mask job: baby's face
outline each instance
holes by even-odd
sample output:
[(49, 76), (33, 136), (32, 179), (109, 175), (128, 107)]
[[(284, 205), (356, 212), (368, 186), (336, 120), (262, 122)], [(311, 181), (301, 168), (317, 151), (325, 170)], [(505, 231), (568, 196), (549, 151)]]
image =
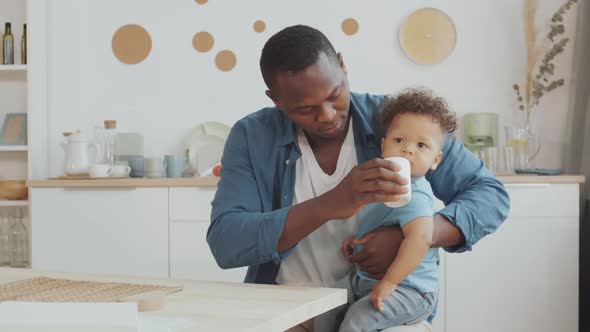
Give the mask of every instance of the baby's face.
[(428, 115), (421, 115), (413, 113), (402, 113), (394, 118), (387, 130), (381, 144), (383, 158), (392, 157), (402, 157), (408, 159), (411, 165), (411, 174), (412, 178), (418, 178), (424, 176), (428, 170), (436, 168), (442, 157), (442, 148), (445, 135), (441, 126), (433, 121), (432, 116)]

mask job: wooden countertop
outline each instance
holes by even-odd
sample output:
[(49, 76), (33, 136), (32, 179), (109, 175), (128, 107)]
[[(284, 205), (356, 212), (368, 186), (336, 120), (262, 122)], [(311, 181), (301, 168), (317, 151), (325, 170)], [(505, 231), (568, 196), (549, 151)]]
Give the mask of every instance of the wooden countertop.
[(498, 175), (497, 178), (505, 184), (526, 183), (550, 183), (554, 184), (567, 183), (574, 183), (583, 184), (585, 181), (585, 177), (580, 175), (566, 175), (550, 176), (528, 175), (524, 175), (502, 176)]
[[(116, 187), (204, 187), (215, 188), (219, 179), (215, 177), (202, 177), (200, 178), (161, 178), (155, 179), (139, 178), (117, 179), (89, 179), (85, 180), (79, 179), (67, 179), (29, 180), (27, 183), (29, 187), (37, 188), (58, 187)], [(506, 184), (523, 183), (574, 183), (583, 184), (585, 180), (584, 176), (574, 175), (546, 176), (530, 175), (518, 175), (514, 176), (498, 176), (499, 180)]]
[(36, 180), (31, 180), (27, 181), (28, 187), (92, 187), (177, 187), (216, 187), (219, 178), (215, 177), (199, 177), (197, 178), (138, 178), (116, 179), (58, 179)]
[(235, 283), (125, 277), (72, 273), (43, 272), (25, 269), (0, 268), (0, 284), (41, 276), (74, 280), (142, 283), (162, 285), (184, 286), (183, 291), (167, 295), (167, 305), (162, 310), (140, 313), (140, 315), (151, 315), (174, 319), (190, 320), (194, 323), (192, 327), (182, 330), (187, 332), (198, 331), (235, 331), (252, 332), (257, 331), (280, 332), (347, 302), (346, 289), (294, 287), (270, 285), (262, 285)]

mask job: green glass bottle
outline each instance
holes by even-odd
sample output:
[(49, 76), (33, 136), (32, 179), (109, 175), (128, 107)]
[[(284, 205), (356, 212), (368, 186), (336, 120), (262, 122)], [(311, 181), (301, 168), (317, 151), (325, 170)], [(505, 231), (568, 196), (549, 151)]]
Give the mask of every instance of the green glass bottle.
[(27, 23), (23, 24), (23, 33), (21, 41), (21, 64), (27, 64)]
[(5, 32), (2, 40), (3, 42), (3, 64), (14, 64), (14, 39), (11, 30), (11, 23), (6, 22), (8, 23), (5, 23)]

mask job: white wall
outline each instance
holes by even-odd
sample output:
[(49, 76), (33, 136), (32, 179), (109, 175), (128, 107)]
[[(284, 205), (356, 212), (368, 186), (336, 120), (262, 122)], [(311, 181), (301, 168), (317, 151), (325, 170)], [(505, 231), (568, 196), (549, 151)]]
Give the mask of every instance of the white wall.
[[(425, 85), (446, 98), (457, 113), (478, 112), (499, 112), (503, 123), (508, 121), (517, 107), (511, 85), (522, 79), (525, 58), (521, 16), (521, 0), (474, 0), (418, 1), (384, 0), (365, 2), (354, 0), (315, 1), (311, 0), (286, 1), (268, 0), (236, 1), (211, 1), (205, 5), (198, 5), (193, 0), (175, 1), (61, 0), (48, 3), (48, 124), (50, 174), (34, 174), (34, 177), (61, 174), (62, 153), (58, 145), (63, 131), (89, 127), (107, 118), (117, 119), (121, 130), (142, 132), (145, 136), (146, 155), (159, 156), (180, 151), (180, 141), (195, 123), (212, 120), (232, 124), (241, 117), (271, 103), (264, 95), (265, 88), (258, 69), (260, 51), (267, 38), (283, 27), (299, 23), (315, 26), (324, 32), (343, 55), (348, 68), (351, 90), (360, 92), (389, 93), (412, 85)], [(458, 30), (458, 44), (451, 56), (438, 66), (419, 66), (408, 60), (398, 46), (397, 33), (402, 20), (415, 9), (430, 6), (440, 8), (452, 17)], [(568, 85), (543, 99), (537, 126), (547, 142), (538, 164), (547, 167), (560, 167), (565, 131)], [(132, 66), (122, 64), (113, 56), (110, 45), (113, 33), (121, 26), (129, 23), (141, 24), (151, 33), (153, 45), (152, 52), (145, 62)], [(236, 68), (228, 73), (220, 72), (214, 65), (215, 54), (222, 49), (230, 49), (236, 53), (238, 61)], [(215, 39), (214, 49), (208, 53), (196, 53), (191, 44), (193, 35), (200, 30), (210, 31)], [(548, 23), (552, 13), (561, 5), (561, 1), (543, 0), (538, 17)], [(361, 26), (358, 34), (346, 36), (340, 29), (342, 19), (355, 17)], [(558, 71), (568, 78), (571, 66), (571, 48), (557, 60)], [(252, 23), (259, 19), (265, 20), (268, 29), (262, 34), (253, 32)], [(572, 11), (568, 17), (568, 34), (573, 35), (575, 15)]]

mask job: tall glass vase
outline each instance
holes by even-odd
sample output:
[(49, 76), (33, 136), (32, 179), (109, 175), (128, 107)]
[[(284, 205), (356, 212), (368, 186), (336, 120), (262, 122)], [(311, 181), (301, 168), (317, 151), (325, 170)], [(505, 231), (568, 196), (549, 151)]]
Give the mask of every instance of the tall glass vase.
[(532, 122), (535, 109), (532, 108), (528, 111), (518, 111), (519, 114), (514, 122), (511, 126), (506, 126), (506, 145), (512, 148), (514, 155), (514, 165), (515, 169), (529, 169), (534, 168), (534, 160), (540, 152), (542, 146), (541, 137), (532, 131)]

